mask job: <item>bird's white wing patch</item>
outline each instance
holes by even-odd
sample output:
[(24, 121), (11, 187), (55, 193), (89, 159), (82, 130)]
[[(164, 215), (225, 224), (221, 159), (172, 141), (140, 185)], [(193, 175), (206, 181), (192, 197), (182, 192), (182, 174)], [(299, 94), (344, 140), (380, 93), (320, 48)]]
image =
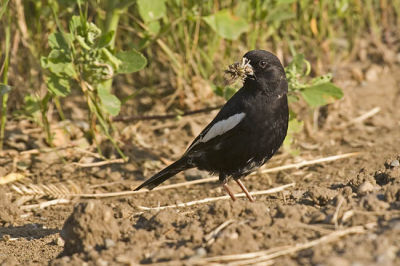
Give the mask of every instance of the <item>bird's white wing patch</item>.
[(224, 120), (222, 120), (214, 124), (208, 131), (199, 141), (202, 142), (206, 142), (217, 136), (221, 135), (225, 133), (233, 128), (241, 122), (244, 118), (246, 114), (244, 113), (240, 113), (232, 116)]
[(204, 135), (199, 137), (195, 142), (190, 145), (185, 154), (189, 152), (194, 147), (199, 143), (204, 143), (208, 141), (217, 136), (221, 135), (237, 126), (244, 118), (246, 114), (244, 113), (238, 113), (224, 120), (222, 120), (214, 124)]

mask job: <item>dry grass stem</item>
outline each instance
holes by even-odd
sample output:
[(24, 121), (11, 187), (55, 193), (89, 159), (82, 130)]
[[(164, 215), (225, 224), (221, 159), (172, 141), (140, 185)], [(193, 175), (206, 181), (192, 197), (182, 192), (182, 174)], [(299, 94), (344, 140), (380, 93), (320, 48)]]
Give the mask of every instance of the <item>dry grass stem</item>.
[(34, 154), (47, 153), (56, 152), (62, 150), (73, 148), (76, 146), (74, 145), (66, 145), (66, 146), (50, 148), (37, 149), (33, 149), (20, 152), (20, 155), (29, 155)]
[(358, 117), (354, 118), (346, 123), (337, 127), (336, 129), (342, 129), (354, 124), (362, 122), (371, 117), (375, 115), (380, 112), (381, 108), (380, 107), (376, 107)]
[(81, 193), (81, 189), (75, 184), (71, 181), (69, 181), (68, 184), (59, 183), (55, 184), (48, 184), (50, 185), (40, 184), (39, 185), (31, 184), (27, 185), (19, 184), (12, 185), (11, 188), (19, 194), (25, 196), (34, 196), (37, 198), (45, 197), (45, 196), (54, 198), (58, 199), (63, 198), (68, 198), (73, 197)]
[(226, 221), (220, 225), (215, 229), (207, 235), (206, 235), (204, 239), (206, 242), (206, 246), (209, 246), (213, 244), (220, 233), (220, 232), (235, 221), (236, 220), (231, 219)]
[(72, 163), (75, 165), (83, 168), (92, 167), (104, 166), (105, 165), (119, 163), (124, 163), (127, 161), (119, 157), (119, 159), (116, 159), (103, 161), (91, 163)]
[(96, 158), (101, 159), (105, 159), (104, 156), (101, 155), (97, 153), (93, 152), (77, 147), (75, 147), (74, 150), (81, 153), (87, 154)]
[(204, 258), (196, 260), (192, 260), (191, 263), (195, 264), (220, 263), (229, 263), (229, 265), (248, 265), (258, 263), (262, 263), (262, 265), (266, 265), (263, 263), (270, 263), (272, 259), (282, 256), (294, 253), (305, 249), (339, 240), (342, 237), (351, 234), (361, 234), (367, 231), (365, 228), (373, 228), (376, 224), (374, 223), (363, 226), (356, 226), (341, 230), (335, 231), (329, 234), (317, 239), (313, 240), (309, 242), (296, 244), (291, 246), (285, 246), (266, 250), (257, 252), (247, 253), (231, 255), (227, 255)]
[(360, 116), (353, 119), (349, 122), (349, 124), (351, 123), (352, 124), (361, 122), (371, 117), (380, 112), (381, 108), (380, 107), (376, 107), (374, 108)]
[(339, 202), (338, 200), (337, 206), (335, 210), (335, 212), (332, 218), (332, 220), (335, 226), (335, 228), (338, 228), (339, 224), (338, 223), (339, 213), (340, 209), (343, 204), (345, 200), (343, 197), (339, 197)]
[(326, 157), (308, 161), (303, 161), (298, 163), (290, 164), (282, 166), (271, 168), (259, 171), (260, 172), (254, 172), (250, 175), (255, 175), (260, 173), (264, 174), (267, 173), (274, 172), (291, 169), (295, 168), (299, 168), (310, 165), (321, 163), (343, 159), (359, 155), (362, 153), (360, 152), (351, 152), (353, 153), (349, 153), (331, 156)]
[(61, 198), (60, 199), (50, 200), (51, 201), (42, 202), (38, 204), (27, 205), (21, 206), (21, 209), (24, 210), (28, 210), (38, 208), (42, 209), (53, 205), (63, 204), (67, 204), (71, 202), (69, 199), (65, 199)]
[[(225, 196), (206, 198), (199, 200), (192, 201), (184, 203), (182, 203), (171, 205), (155, 207), (152, 207), (138, 206), (139, 209), (144, 210), (161, 210), (171, 208), (187, 207), (200, 204), (222, 200), (230, 199), (230, 195)], [(270, 194), (282, 191), (287, 188), (295, 186), (295, 183), (292, 183), (266, 190), (251, 192), (250, 193), (251, 196)], [(238, 198), (241, 197), (246, 197), (245, 193), (239, 193), (233, 195)]]

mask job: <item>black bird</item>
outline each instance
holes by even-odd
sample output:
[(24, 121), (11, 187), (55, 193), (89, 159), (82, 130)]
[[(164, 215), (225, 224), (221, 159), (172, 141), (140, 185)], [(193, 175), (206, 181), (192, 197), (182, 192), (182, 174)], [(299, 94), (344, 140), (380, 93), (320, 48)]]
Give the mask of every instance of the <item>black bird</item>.
[(233, 200), (236, 198), (226, 183), (232, 178), (236, 181), (250, 201), (254, 201), (252, 197), (243, 184), (240, 179), (258, 168), (271, 158), (281, 145), (287, 133), (289, 115), (287, 98), (288, 86), (284, 69), (278, 58), (271, 53), (263, 50), (255, 50), (245, 53), (241, 63), (232, 64), (227, 71), (234, 78), (241, 77), (243, 81), (243, 87), (227, 101), (218, 114), (193, 142), (180, 159), (153, 176), (139, 186), (135, 190), (145, 187), (152, 189), (171, 177), (184, 170), (196, 167), (201, 170), (206, 170), (211, 173), (219, 174), (219, 179), (224, 188)]

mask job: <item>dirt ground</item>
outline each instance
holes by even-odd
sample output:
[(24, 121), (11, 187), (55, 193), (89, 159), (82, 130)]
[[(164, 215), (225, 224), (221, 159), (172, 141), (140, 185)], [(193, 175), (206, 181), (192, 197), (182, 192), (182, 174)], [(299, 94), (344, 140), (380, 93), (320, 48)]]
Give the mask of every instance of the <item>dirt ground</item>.
[[(250, 203), (245, 197), (233, 202), (228, 199), (196, 204), (188, 207), (162, 208), (163, 206), (225, 195), (217, 182), (213, 182), (130, 195), (90, 199), (81, 194), (129, 191), (145, 179), (179, 156), (192, 139), (216, 112), (186, 117), (180, 120), (146, 121), (118, 124), (123, 150), (130, 158), (129, 162), (96, 166), (91, 164), (102, 160), (96, 158), (95, 149), (88, 147), (79, 128), (70, 123), (56, 126), (56, 139), (59, 148), (50, 150), (45, 147), (41, 129), (26, 121), (13, 121), (8, 124), (6, 146), (0, 157), (0, 177), (15, 173), (23, 174), (24, 179), (0, 186), (0, 265), (84, 265), (125, 265), (146, 264), (185, 265), (216, 264), (250, 265), (400, 265), (400, 76), (400, 68), (395, 66), (361, 65), (353, 63), (335, 74), (335, 82), (345, 90), (345, 98), (320, 110), (315, 123), (307, 122), (305, 132), (296, 137), (296, 144), (301, 154), (295, 158), (288, 152), (282, 152), (273, 158), (263, 169), (350, 152), (362, 152), (358, 156), (265, 174), (252, 175), (243, 180), (250, 191), (259, 191), (292, 183), (296, 184), (277, 193), (258, 195), (255, 203)], [(171, 179), (165, 185), (206, 178), (208, 174), (191, 169)], [(304, 118), (313, 116), (299, 107)], [(155, 207), (148, 211), (140, 206)], [(231, 184), (238, 193), (240, 189)], [(73, 143), (75, 147), (64, 147)]]

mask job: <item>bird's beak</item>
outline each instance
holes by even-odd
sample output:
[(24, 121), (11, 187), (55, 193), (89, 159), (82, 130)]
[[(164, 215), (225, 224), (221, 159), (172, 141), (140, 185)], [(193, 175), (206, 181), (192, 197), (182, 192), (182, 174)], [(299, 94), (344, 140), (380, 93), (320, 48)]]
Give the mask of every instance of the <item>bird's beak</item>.
[(231, 64), (225, 72), (226, 76), (225, 77), (227, 85), (234, 83), (235, 81), (239, 79), (243, 82), (247, 77), (251, 77), (254, 78), (254, 73), (253, 68), (250, 64), (250, 60), (245, 57), (243, 57), (242, 61)]

